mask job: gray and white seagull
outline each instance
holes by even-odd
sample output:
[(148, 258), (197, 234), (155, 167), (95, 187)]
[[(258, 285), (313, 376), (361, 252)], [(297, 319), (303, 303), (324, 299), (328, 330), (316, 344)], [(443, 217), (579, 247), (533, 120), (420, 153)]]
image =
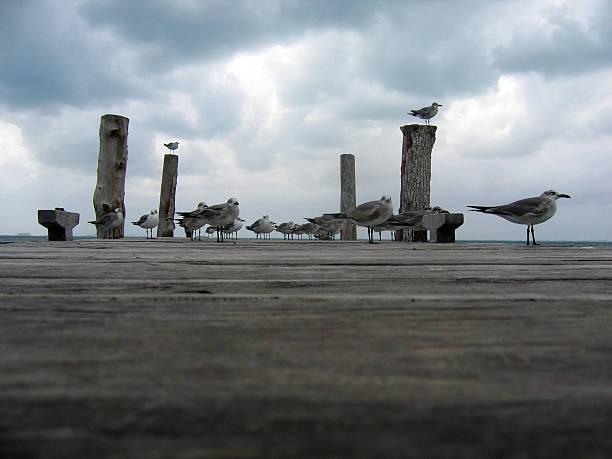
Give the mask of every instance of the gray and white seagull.
[(151, 240), (153, 237), (153, 230), (159, 223), (159, 218), (157, 210), (151, 210), (150, 214), (145, 214), (141, 216), (139, 220), (131, 223), (142, 228), (146, 230), (146, 238), (149, 239), (149, 229), (151, 233)]
[(497, 215), (509, 221), (514, 223), (527, 225), (527, 238), (526, 245), (529, 245), (529, 235), (531, 230), (532, 245), (537, 245), (535, 238), (533, 225), (547, 221), (556, 214), (557, 207), (556, 200), (560, 198), (571, 198), (566, 194), (561, 194), (553, 190), (548, 190), (543, 192), (540, 196), (522, 199), (508, 204), (497, 206), (478, 206), (470, 205), (470, 210), (484, 213)]
[(122, 225), (124, 220), (124, 216), (120, 208), (115, 208), (113, 212), (106, 213), (94, 221), (89, 221), (89, 223), (96, 225), (102, 225), (102, 232), (108, 232), (108, 238), (111, 239), (112, 231), (113, 229)]
[(337, 219), (350, 220), (357, 225), (368, 228), (368, 235), (369, 243), (374, 243), (373, 236), (374, 231), (373, 227), (384, 223), (393, 215), (393, 210), (391, 197), (387, 195), (383, 195), (380, 200), (366, 202), (346, 212), (338, 213), (324, 214), (324, 216), (330, 216)]
[(176, 142), (171, 142), (163, 144), (173, 153), (176, 149), (177, 150), (179, 143), (179, 142), (174, 141)]
[(431, 106), (426, 107), (416, 110), (412, 110), (406, 114), (408, 114), (425, 120), (427, 125), (429, 125), (429, 120), (436, 115), (438, 111), (438, 107), (440, 107), (443, 105), (436, 103), (438, 102), (433, 102)]

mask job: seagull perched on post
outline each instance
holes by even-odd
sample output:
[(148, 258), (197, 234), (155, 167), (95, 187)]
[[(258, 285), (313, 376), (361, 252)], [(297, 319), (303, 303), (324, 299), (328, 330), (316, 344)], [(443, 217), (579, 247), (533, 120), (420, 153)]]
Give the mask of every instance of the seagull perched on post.
[(164, 146), (166, 146), (172, 152), (173, 152), (178, 149), (179, 142), (175, 142), (177, 141), (173, 142), (165, 143)]
[(438, 107), (440, 107), (443, 105), (436, 103), (438, 102), (433, 102), (431, 106), (426, 107), (416, 110), (412, 110), (409, 112), (407, 114), (426, 120), (426, 124), (429, 125), (429, 120), (436, 115), (438, 111)]
[(497, 206), (467, 206), (473, 211), (497, 215), (505, 219), (514, 223), (527, 225), (527, 240), (526, 245), (529, 245), (529, 236), (531, 230), (532, 245), (537, 245), (534, 234), (533, 225), (541, 223), (546, 221), (556, 214), (557, 207), (556, 200), (560, 198), (571, 198), (566, 194), (561, 194), (553, 190), (547, 190), (537, 197), (532, 197), (516, 201), (508, 204)]
[(387, 195), (383, 195), (380, 200), (367, 202), (360, 205), (346, 212), (327, 214), (323, 216), (330, 216), (339, 219), (346, 219), (350, 220), (357, 225), (368, 228), (368, 235), (369, 243), (373, 244), (373, 227), (384, 223), (393, 215), (393, 210), (391, 197)]
[(89, 223), (96, 225), (102, 225), (102, 231), (104, 232), (108, 231), (108, 238), (111, 239), (112, 231), (113, 229), (122, 225), (124, 220), (124, 216), (120, 208), (115, 208), (113, 212), (106, 213), (94, 221), (89, 221)]
[(138, 226), (146, 230), (146, 238), (149, 238), (149, 229), (151, 233), (151, 240), (153, 237), (153, 230), (159, 223), (159, 218), (157, 210), (151, 210), (150, 214), (145, 214), (141, 216), (139, 220), (131, 223)]

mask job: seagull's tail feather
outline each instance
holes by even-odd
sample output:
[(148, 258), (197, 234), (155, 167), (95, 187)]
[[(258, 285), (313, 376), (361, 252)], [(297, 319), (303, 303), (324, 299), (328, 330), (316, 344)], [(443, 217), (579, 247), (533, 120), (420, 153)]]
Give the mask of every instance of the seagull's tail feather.
[(466, 207), (469, 207), (471, 211), (475, 211), (485, 213), (490, 209), (494, 207), (488, 206), (479, 206), (469, 205)]
[(342, 212), (338, 213), (325, 213), (322, 215), (340, 219), (347, 219), (350, 217), (347, 217), (346, 213)]

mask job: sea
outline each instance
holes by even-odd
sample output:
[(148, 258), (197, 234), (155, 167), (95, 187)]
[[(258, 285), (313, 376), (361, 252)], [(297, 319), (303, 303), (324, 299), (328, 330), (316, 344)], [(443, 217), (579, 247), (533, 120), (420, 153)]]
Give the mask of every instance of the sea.
[[(542, 245), (551, 246), (602, 247), (612, 246), (612, 241), (538, 241), (538, 244)], [(47, 235), (0, 235), (0, 243), (25, 242), (47, 241)], [(457, 240), (458, 243), (491, 243), (512, 244), (525, 245), (525, 240)], [(75, 236), (74, 239), (76, 240), (95, 239), (95, 236)], [(239, 238), (245, 240), (256, 240), (256, 238)], [(272, 240), (284, 240), (281, 238), (272, 238)], [(133, 237), (135, 239), (141, 239), (141, 237)], [(132, 237), (128, 237), (125, 239), (131, 239)]]

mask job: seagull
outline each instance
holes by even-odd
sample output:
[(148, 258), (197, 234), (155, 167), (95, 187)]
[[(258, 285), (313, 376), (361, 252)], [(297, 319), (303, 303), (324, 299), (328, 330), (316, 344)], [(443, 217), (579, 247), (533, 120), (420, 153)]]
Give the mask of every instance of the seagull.
[(202, 218), (198, 217), (199, 213), (204, 210), (208, 206), (203, 202), (199, 202), (196, 209), (192, 211), (184, 212), (176, 212), (182, 218), (176, 219), (180, 226), (184, 228), (187, 236), (189, 236), (193, 241), (194, 237), (194, 231), (198, 230), (199, 232), (198, 239), (201, 240), (201, 227), (205, 225), (206, 221)]
[(108, 231), (108, 238), (111, 239), (112, 231), (113, 229), (122, 225), (124, 220), (123, 214), (120, 208), (115, 208), (113, 212), (106, 213), (94, 221), (89, 221), (89, 223), (97, 225), (102, 225), (102, 231), (104, 232)]
[(178, 149), (179, 142), (175, 142), (177, 141), (173, 142), (165, 143), (164, 146), (166, 146), (172, 152), (173, 152)]
[(268, 215), (264, 215), (263, 217), (257, 220), (250, 225), (245, 228), (256, 233), (256, 238), (259, 238), (261, 234), (265, 240), (267, 235), (268, 240), (270, 238), (270, 234), (275, 228), (276, 224), (270, 221)]
[(443, 105), (436, 103), (438, 102), (433, 102), (431, 106), (426, 107), (416, 110), (412, 110), (406, 114), (418, 117), (418, 118), (426, 120), (426, 124), (429, 125), (429, 119), (433, 118), (438, 112), (438, 107), (440, 107)]
[(295, 226), (294, 222), (290, 221), (288, 222), (282, 223), (276, 226), (277, 231), (282, 233), (284, 237), (284, 239), (289, 239), (291, 234), (293, 233)]
[(561, 194), (553, 190), (548, 190), (543, 192), (540, 196), (523, 199), (508, 204), (497, 206), (467, 206), (473, 211), (497, 215), (509, 221), (514, 223), (527, 225), (527, 240), (526, 245), (529, 245), (529, 236), (531, 230), (532, 245), (537, 245), (535, 238), (533, 226), (546, 221), (555, 215), (557, 208), (556, 200), (560, 198), (571, 198), (566, 194)]
[(299, 229), (302, 233), (307, 235), (309, 240), (313, 239), (312, 238), (312, 235), (318, 232), (319, 230), (320, 226), (315, 223), (311, 222), (306, 223), (299, 226)]
[(159, 218), (157, 210), (151, 210), (150, 214), (145, 214), (141, 216), (139, 220), (135, 222), (132, 222), (132, 224), (139, 226), (147, 231), (146, 237), (149, 238), (149, 229), (151, 232), (151, 240), (153, 237), (153, 230), (159, 223)]
[(323, 214), (338, 219), (346, 219), (350, 220), (357, 225), (368, 228), (368, 235), (369, 243), (374, 243), (373, 238), (373, 227), (381, 224), (387, 221), (393, 215), (393, 210), (391, 197), (387, 195), (383, 195), (380, 200), (367, 202), (360, 205), (346, 212), (327, 214)]
[(309, 222), (313, 223), (319, 226), (319, 229), (316, 233), (319, 239), (335, 239), (335, 235), (339, 233), (344, 225), (344, 221), (325, 214), (319, 217), (308, 218), (304, 218)]
[(208, 224), (216, 229), (217, 233), (217, 242), (223, 242), (224, 238), (223, 236), (222, 227), (233, 222), (239, 215), (239, 203), (237, 199), (232, 197), (228, 199), (226, 203), (219, 204), (207, 207), (197, 212), (196, 218), (200, 218), (205, 224)]
[(243, 226), (244, 220), (240, 218), (236, 218), (232, 223), (222, 226), (222, 232), (225, 234), (230, 235), (230, 239), (232, 234), (234, 234), (236, 239), (238, 239), (237, 234), (237, 233)]

